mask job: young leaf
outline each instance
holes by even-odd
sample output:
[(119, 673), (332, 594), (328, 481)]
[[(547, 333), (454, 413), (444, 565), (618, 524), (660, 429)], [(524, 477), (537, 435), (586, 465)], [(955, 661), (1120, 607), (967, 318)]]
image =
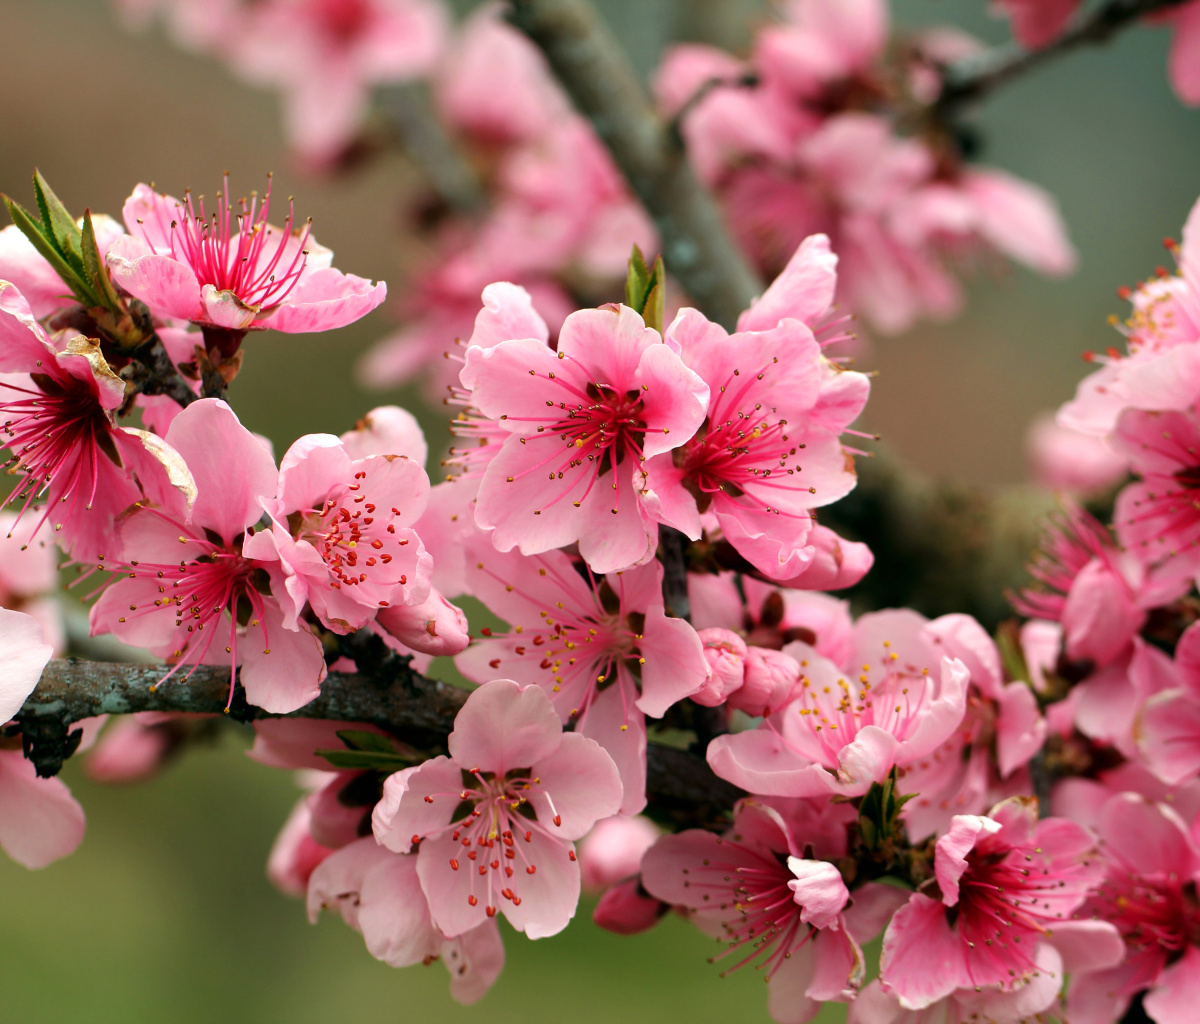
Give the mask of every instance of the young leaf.
[(91, 217), (90, 210), (85, 210), (81, 238), (81, 253), (86, 277), (95, 293), (101, 300), (99, 304), (116, 313), (124, 312), (120, 299), (111, 282), (103, 254), (99, 252)]
[(665, 296), (665, 269), (661, 254), (656, 260), (650, 278), (650, 288), (643, 304), (642, 315), (646, 325), (662, 333), (664, 326)]
[(625, 287), (626, 305), (640, 313), (642, 312), (651, 284), (651, 276), (639, 247), (635, 243), (628, 264), (627, 278)]
[(386, 736), (371, 732), (355, 730), (339, 730), (336, 734), (350, 750), (381, 752), (391, 754), (396, 754), (395, 748), (391, 740)]
[(33, 179), (36, 198), (42, 221), (43, 231), (53, 238), (60, 252), (69, 259), (75, 258), (72, 262), (78, 261), (82, 270), (81, 241), (81, 232), (69, 212), (52, 190), (39, 171), (35, 170)]
[(329, 762), (332, 767), (342, 770), (378, 771), (390, 773), (412, 766), (411, 760), (393, 752), (389, 753), (381, 751), (365, 750), (337, 750), (317, 749), (316, 754)]
[(77, 268), (71, 265), (60, 252), (53, 238), (44, 231), (42, 226), (26, 209), (5, 195), (3, 200), (14, 225), (18, 227), (34, 246), (37, 251), (47, 260), (66, 286), (79, 301), (87, 306), (96, 305), (93, 294)]

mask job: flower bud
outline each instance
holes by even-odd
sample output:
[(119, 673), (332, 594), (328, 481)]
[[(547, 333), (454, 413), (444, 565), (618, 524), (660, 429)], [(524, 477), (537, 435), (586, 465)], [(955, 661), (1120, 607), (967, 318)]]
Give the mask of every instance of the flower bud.
[(469, 645), (468, 622), (464, 613), (435, 590), (431, 590), (429, 597), (423, 602), (410, 606), (398, 605), (379, 610), (376, 620), (380, 626), (398, 641), (419, 652), (436, 656), (457, 654)]
[(691, 696), (692, 701), (708, 707), (718, 706), (743, 685), (747, 647), (741, 637), (729, 630), (718, 628), (708, 628), (697, 631), (704, 648), (704, 654), (710, 674), (703, 688)]
[(637, 878), (630, 878), (609, 888), (598, 902), (593, 913), (593, 920), (598, 926), (616, 934), (629, 935), (640, 933), (652, 927), (665, 914), (668, 906), (647, 894)]
[(579, 852), (583, 887), (599, 890), (638, 873), (642, 856), (660, 835), (659, 829), (646, 818), (641, 816), (616, 815), (599, 821), (580, 843)]
[(747, 651), (743, 686), (734, 692), (727, 700), (728, 706), (758, 717), (786, 703), (799, 677), (799, 665), (793, 657), (780, 651), (750, 646)]
[(159, 725), (147, 725), (131, 717), (114, 722), (102, 735), (95, 750), (88, 755), (85, 764), (85, 771), (90, 778), (101, 783), (115, 784), (145, 781), (156, 774), (174, 745), (176, 738), (169, 729)]

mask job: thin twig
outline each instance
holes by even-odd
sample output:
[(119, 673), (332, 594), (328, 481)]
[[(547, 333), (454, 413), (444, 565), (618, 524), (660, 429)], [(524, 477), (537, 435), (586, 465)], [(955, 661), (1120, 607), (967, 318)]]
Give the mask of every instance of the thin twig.
[(728, 234), (716, 204), (697, 181), (668, 124), (657, 114), (620, 48), (585, 0), (513, 0), (509, 17), (543, 52), (553, 71), (581, 113), (588, 117), (632, 188), (654, 220), (660, 234), (663, 258), (692, 301), (709, 317), (730, 329), (762, 288)]
[(934, 105), (935, 112), (947, 117), (965, 104), (983, 98), (1001, 86), (1060, 56), (1083, 46), (1105, 43), (1121, 30), (1154, 13), (1178, 6), (1187, 0), (1107, 0), (1084, 16), (1056, 40), (1041, 49), (1026, 51), (1016, 47), (988, 52), (957, 67), (946, 69), (943, 91)]

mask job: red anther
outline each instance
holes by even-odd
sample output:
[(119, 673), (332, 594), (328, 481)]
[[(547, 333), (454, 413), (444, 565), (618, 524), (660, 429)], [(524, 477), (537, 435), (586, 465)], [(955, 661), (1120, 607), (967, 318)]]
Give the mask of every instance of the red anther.
[(529, 842), (531, 841), (531, 837), (532, 833), (528, 830), (526, 830), (523, 835), (524, 841)]
[(497, 658), (489, 661), (490, 667), (494, 669), (498, 669), (501, 663), (501, 659)]
[(562, 818), (561, 820), (561, 815), (556, 814), (553, 819), (554, 824), (557, 826), (561, 826)]
[(568, 851), (569, 859), (573, 862), (577, 860), (574, 850)]
[(521, 903), (521, 897), (514, 896), (512, 900), (514, 906), (519, 906)]
[(473, 907), (477, 905), (477, 898), (471, 893), (468, 897), (468, 901), (469, 905)]
[(541, 635), (536, 635), (533, 639), (533, 645), (538, 646), (545, 644), (545, 638)]
[(449, 861), (451, 868), (455, 871), (459, 870), (460, 865), (457, 859), (451, 858)]
[(536, 873), (536, 866), (531, 864), (526, 868), (527, 874), (532, 875)]
[(506, 888), (501, 891), (501, 895), (510, 900), (512, 900), (514, 894), (510, 888)]
[[(461, 833), (456, 829), (452, 834), (452, 841), (459, 841)], [(460, 799), (464, 799), (466, 797), (460, 797)]]
[(1155, 269), (1155, 274), (1160, 278), (1166, 278), (1169, 274), (1165, 267), (1157, 266)]
[(513, 836), (512, 831), (505, 829), (501, 834), (503, 839), (507, 841), (511, 846), (512, 836)]
[(411, 845), (418, 845), (422, 838), (417, 834), (413, 834), (411, 838)]
[(423, 800), (427, 803), (432, 804), (434, 801), (432, 796), (426, 795)]
[(498, 870), (500, 863), (499, 859), (495, 859), (489, 864), (493, 870)]
[(478, 871), (481, 876), (485, 876), (487, 872), (487, 864), (479, 864), (478, 867)]
[(486, 913), (489, 918), (496, 916), (496, 908), (493, 906), (488, 906), (486, 909)]
[(377, 550), (383, 548), (383, 541), (376, 539), (371, 542), (371, 546)]
[(1106, 353), (1110, 358), (1115, 359), (1120, 359), (1121, 357), (1119, 350), (1111, 346), (1106, 349)]
[(467, 854), (468, 859), (473, 861), (477, 859), (477, 851), (471, 849)]
[(507, 859), (515, 859), (515, 850), (509, 849), (505, 849), (504, 854)]
[(1127, 286), (1120, 286), (1117, 290), (1117, 294), (1119, 298), (1126, 301), (1131, 297), (1132, 293), (1131, 289)]
[(488, 627), (484, 627), (480, 630), (482, 635), (490, 637), (492, 634), (492, 630)]
[(512, 867), (506, 865), (504, 870), (506, 877), (511, 878), (514, 872)]
[(471, 843), (470, 837), (462, 838), (462, 845), (465, 847), (469, 847)]
[(1166, 236), (1163, 240), (1163, 244), (1164, 248), (1170, 251), (1174, 251), (1177, 246), (1176, 240)]
[(1083, 361), (1090, 363), (1094, 361), (1096, 357), (1094, 352), (1087, 351), (1082, 354)]

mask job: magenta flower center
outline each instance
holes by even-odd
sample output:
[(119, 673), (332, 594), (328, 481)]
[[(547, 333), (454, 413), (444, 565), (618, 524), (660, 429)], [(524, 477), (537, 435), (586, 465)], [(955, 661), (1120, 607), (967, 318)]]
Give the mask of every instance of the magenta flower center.
[[(304, 247), (310, 234), (310, 224), (301, 233), (294, 230), (294, 212), (290, 201), (288, 216), (282, 229), (269, 225), (271, 179), (261, 202), (256, 191), (249, 201), (242, 199), (235, 210), (228, 200), (228, 181), (226, 177), (224, 189), (218, 193), (217, 210), (209, 217), (202, 197), (194, 204), (189, 192), (178, 207), (179, 216), (171, 222), (171, 255), (190, 266), (201, 286), (211, 285), (219, 291), (230, 291), (244, 305), (258, 309), (272, 308), (282, 302), (298, 283), (306, 265), (307, 253)], [(298, 243), (289, 245), (298, 234)]]
[(60, 380), (36, 373), (33, 380), (37, 389), (5, 384), (7, 391), (20, 393), (22, 397), (0, 403), (6, 445), (13, 453), (4, 468), (23, 475), (8, 501), (24, 497), (24, 509), (53, 482), (66, 501), (69, 495), (71, 504), (66, 516), (75, 514), (80, 500), (90, 509), (96, 497), (100, 458), (109, 458), (116, 466), (121, 463), (112, 438), (112, 428), (104, 411), (88, 383), (66, 375)]
[(344, 45), (363, 35), (372, 20), (372, 5), (370, 0), (308, 0), (308, 12), (319, 28), (323, 37)]
[[(560, 827), (561, 819), (550, 796), (529, 768), (517, 768), (502, 777), (478, 769), (462, 772), (464, 787), (457, 792), (425, 795), (426, 803), (455, 802), (451, 823), (430, 833), (411, 836), (413, 845), (450, 831), (452, 842), (458, 844), (448, 862), (452, 871), (466, 873), (469, 906), (477, 906), (482, 899), (488, 916), (495, 916), (500, 897), (520, 906), (524, 881), (536, 874), (538, 869), (532, 844), (534, 831), (553, 843), (561, 843), (551, 829)], [(545, 799), (553, 816), (551, 822), (542, 822), (528, 799), (533, 792)], [(573, 849), (568, 849), (569, 860), (577, 859)]]
[(1195, 888), (1177, 876), (1145, 876), (1134, 870), (1115, 866), (1092, 899), (1099, 916), (1114, 923), (1128, 944), (1137, 951), (1156, 947), (1169, 956), (1179, 953), (1200, 939), (1200, 909)]

